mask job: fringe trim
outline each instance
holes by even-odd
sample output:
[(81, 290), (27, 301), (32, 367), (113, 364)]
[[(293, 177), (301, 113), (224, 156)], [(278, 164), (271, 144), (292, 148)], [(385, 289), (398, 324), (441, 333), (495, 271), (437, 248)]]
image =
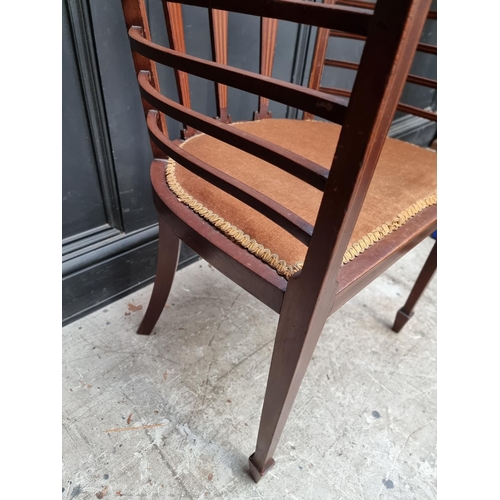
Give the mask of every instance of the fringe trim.
[[(203, 218), (213, 225), (228, 237), (273, 268), (279, 274), (288, 279), (303, 267), (303, 261), (290, 264), (280, 258), (241, 230), (207, 208), (187, 193), (177, 180), (175, 173), (176, 162), (172, 159), (168, 159), (165, 174), (168, 187), (177, 196), (178, 200), (186, 205)], [(389, 224), (384, 224), (370, 232), (347, 249), (343, 258), (343, 264), (347, 264), (377, 242), (402, 226), (412, 217), (426, 208), (437, 203), (437, 195), (432, 195), (417, 201), (399, 214)]]
[(402, 226), (411, 218), (426, 208), (433, 205), (437, 204), (437, 195), (435, 194), (417, 201), (405, 210), (401, 211), (389, 224), (383, 224), (367, 234), (348, 248), (344, 254), (343, 261), (343, 265), (351, 261), (377, 242)]

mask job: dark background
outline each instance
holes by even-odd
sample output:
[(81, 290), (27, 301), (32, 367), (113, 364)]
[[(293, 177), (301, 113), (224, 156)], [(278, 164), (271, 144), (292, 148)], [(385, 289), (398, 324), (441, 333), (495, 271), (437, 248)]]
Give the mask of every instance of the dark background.
[[(63, 252), (63, 322), (67, 323), (151, 282), (156, 273), (157, 222), (149, 181), (149, 165), (152, 158), (122, 12), (120, 0), (63, 0), (63, 218), (62, 222)], [(316, 29), (279, 20), (273, 77), (307, 86)], [(229, 65), (258, 72), (259, 35), (259, 18), (229, 12)], [(187, 52), (211, 60), (207, 9), (183, 6)], [(436, 125), (421, 118), (397, 113), (389, 135), (426, 147), (435, 137)], [(190, 77), (191, 96), (193, 109), (215, 117), (214, 83), (195, 77)], [(230, 88), (228, 96), (230, 114), (233, 121), (250, 120), (257, 107), (257, 96)], [(330, 38), (327, 57), (355, 62), (359, 61), (364, 42)], [(407, 83), (401, 102), (435, 110), (437, 106), (435, 90)], [(153, 40), (168, 46), (160, 0), (147, 1)], [(350, 89), (355, 77), (355, 71), (326, 67), (321, 85)], [(436, 59), (433, 55), (417, 53), (411, 73), (436, 79)], [(177, 95), (173, 71), (158, 65), (162, 92), (176, 99)], [(301, 112), (279, 103), (270, 103), (273, 117), (301, 118)], [(436, 44), (436, 21), (428, 20), (422, 38), (423, 42)], [(197, 260), (196, 254), (183, 244), (179, 268)], [(169, 119), (168, 125), (170, 137), (178, 136), (181, 124)]]

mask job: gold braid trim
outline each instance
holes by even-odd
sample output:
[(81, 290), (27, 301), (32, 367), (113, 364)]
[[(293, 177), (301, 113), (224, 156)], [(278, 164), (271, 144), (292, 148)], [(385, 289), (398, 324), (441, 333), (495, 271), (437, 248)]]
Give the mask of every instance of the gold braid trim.
[[(274, 254), (250, 236), (204, 206), (185, 191), (176, 178), (175, 171), (176, 162), (170, 158), (167, 162), (165, 174), (168, 187), (177, 196), (178, 200), (186, 205), (203, 218), (209, 222), (227, 236), (270, 266), (287, 279), (303, 267), (303, 262), (298, 262), (289, 265), (285, 260), (280, 260), (278, 255)], [(346, 250), (343, 259), (343, 265), (352, 260), (374, 244), (403, 225), (412, 217), (427, 207), (437, 203), (437, 195), (433, 195), (418, 201), (396, 216), (391, 223), (382, 225), (366, 235)]]
[(417, 201), (405, 210), (401, 212), (388, 224), (383, 224), (367, 234), (348, 248), (344, 254), (343, 260), (343, 264), (345, 264), (352, 260), (374, 244), (404, 225), (409, 219), (429, 206), (437, 204), (437, 195), (435, 194)]
[(288, 264), (286, 261), (279, 259), (278, 255), (274, 254), (269, 250), (241, 230), (231, 224), (224, 219), (207, 208), (195, 199), (184, 190), (177, 180), (175, 173), (175, 162), (170, 158), (167, 162), (166, 173), (166, 182), (173, 193), (177, 196), (178, 200), (186, 205), (199, 215), (212, 224), (223, 233), (244, 248), (265, 262), (287, 279), (296, 272), (302, 268), (303, 263), (299, 262), (293, 265)]

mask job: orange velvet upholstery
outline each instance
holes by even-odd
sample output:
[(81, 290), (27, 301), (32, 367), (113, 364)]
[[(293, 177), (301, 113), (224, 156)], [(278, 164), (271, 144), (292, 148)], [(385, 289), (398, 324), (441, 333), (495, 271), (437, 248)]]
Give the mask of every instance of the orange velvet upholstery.
[[(398, 215), (420, 200), (434, 196), (436, 192), (436, 153), (395, 139), (387, 139), (349, 245), (354, 245), (369, 233), (384, 224), (391, 224)], [(185, 142), (182, 147), (188, 152), (266, 195), (314, 225), (322, 197), (322, 192), (276, 167), (238, 149), (201, 133)], [(291, 265), (303, 262), (307, 251), (306, 246), (277, 225), (256, 211), (180, 166), (175, 165), (175, 177), (184, 190), (200, 203), (245, 233)], [(234, 126), (286, 148), (325, 167), (330, 169), (341, 127), (327, 122), (280, 119), (268, 119), (259, 121), (238, 123)]]

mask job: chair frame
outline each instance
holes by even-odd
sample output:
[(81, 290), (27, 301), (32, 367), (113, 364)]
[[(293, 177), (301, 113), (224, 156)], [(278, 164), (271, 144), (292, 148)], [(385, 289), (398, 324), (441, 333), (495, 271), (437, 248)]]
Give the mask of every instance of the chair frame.
[[(150, 169), (154, 200), (159, 216), (159, 250), (157, 274), (150, 303), (137, 333), (146, 335), (151, 333), (166, 303), (175, 273), (181, 240), (217, 269), (279, 314), (279, 319), (255, 452), (249, 458), (251, 476), (257, 483), (274, 464), (274, 453), (323, 327), (329, 316), (436, 229), (436, 206), (428, 207), (343, 267), (342, 260), (359, 214), (408, 74), (430, 6), (430, 0), (378, 0), (373, 13), (358, 9), (368, 7), (361, 1), (326, 2), (322, 4), (292, 0), (253, 0), (247, 3), (228, 0), (163, 0), (170, 50), (151, 42), (144, 0), (122, 0), (125, 17), (155, 158)], [(287, 280), (262, 261), (229, 239), (178, 200), (165, 183), (165, 168), (168, 156), (228, 193), (241, 199), (309, 245), (303, 268)], [(278, 19), (319, 26), (321, 39), (332, 30), (367, 39), (349, 103), (319, 87), (305, 88), (271, 78), (271, 74)], [(275, 203), (179, 148), (180, 141), (168, 139), (164, 112), (184, 123), (182, 138), (190, 137), (198, 131), (207, 133), (288, 171), (325, 192), (314, 229)], [(330, 173), (318, 165), (255, 136), (244, 135), (230, 125), (227, 104), (227, 84), (259, 95), (259, 108), (254, 118), (270, 118), (269, 98), (343, 125)], [(262, 33), (260, 75), (227, 66), (227, 11), (261, 16)], [(214, 61), (206, 61), (185, 54), (181, 4), (206, 7), (209, 13)], [(209, 118), (190, 109), (188, 73), (213, 80), (215, 84), (218, 119)], [(155, 63), (172, 66), (176, 74), (180, 105), (161, 95)], [(435, 261), (431, 259), (424, 277), (418, 279), (413, 298), (400, 313), (408, 317), (428, 281)], [(312, 66), (317, 83), (318, 63)]]

